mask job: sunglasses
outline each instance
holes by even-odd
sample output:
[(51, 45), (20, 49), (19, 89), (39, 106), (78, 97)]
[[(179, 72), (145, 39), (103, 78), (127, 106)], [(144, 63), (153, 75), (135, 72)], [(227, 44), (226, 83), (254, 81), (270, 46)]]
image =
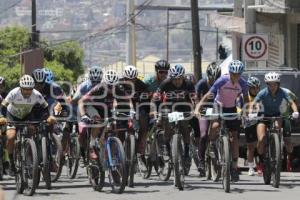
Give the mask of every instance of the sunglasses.
[(166, 70), (158, 70), (158, 73), (163, 74), (168, 74), (168, 71)]

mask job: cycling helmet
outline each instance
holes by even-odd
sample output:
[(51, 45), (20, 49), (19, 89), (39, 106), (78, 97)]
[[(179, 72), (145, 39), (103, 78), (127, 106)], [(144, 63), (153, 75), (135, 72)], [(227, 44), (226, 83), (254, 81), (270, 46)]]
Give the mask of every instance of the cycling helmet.
[(260, 85), (260, 80), (258, 78), (254, 77), (249, 77), (247, 81), (247, 82), (248, 87), (259, 87)]
[(138, 73), (136, 67), (131, 65), (129, 65), (125, 67), (123, 76), (126, 78), (131, 79), (135, 79), (138, 75)]
[(46, 79), (46, 74), (44, 70), (42, 69), (36, 69), (32, 72), (32, 76), (35, 82), (40, 83), (44, 83)]
[(164, 60), (160, 60), (156, 62), (155, 64), (155, 68), (156, 72), (158, 70), (169, 70), (170, 68), (170, 63), (169, 65), (168, 61)]
[(266, 83), (271, 82), (280, 82), (280, 74), (276, 73), (277, 72), (270, 72), (266, 74), (265, 75), (264, 80)]
[(176, 65), (170, 68), (169, 73), (169, 77), (172, 78), (178, 78), (184, 76), (185, 72), (185, 70), (183, 66), (179, 64), (176, 64)]
[(229, 72), (232, 73), (239, 73), (239, 74), (243, 72), (244, 70), (244, 66), (242, 62), (238, 60), (234, 60), (230, 62), (229, 67)]
[(5, 85), (5, 78), (0, 76), (0, 85)]
[(49, 68), (44, 68), (45, 74), (46, 74), (46, 78), (45, 82), (49, 84), (51, 84), (54, 80), (54, 75), (52, 71), (53, 70), (47, 69)]
[(215, 62), (213, 62), (209, 64), (207, 68), (206, 72), (208, 79), (213, 80), (214, 80), (218, 79), (221, 75), (221, 69), (217, 63)]
[(34, 79), (29, 75), (23, 75), (20, 80), (19, 83), (20, 87), (23, 88), (29, 89), (33, 89), (35, 85)]
[(102, 79), (103, 73), (101, 67), (97, 66), (92, 66), (89, 71), (89, 79), (93, 82), (100, 82)]
[(111, 85), (116, 85), (118, 82), (119, 78), (116, 72), (112, 70), (109, 70), (105, 72), (104, 76), (104, 80), (106, 84)]

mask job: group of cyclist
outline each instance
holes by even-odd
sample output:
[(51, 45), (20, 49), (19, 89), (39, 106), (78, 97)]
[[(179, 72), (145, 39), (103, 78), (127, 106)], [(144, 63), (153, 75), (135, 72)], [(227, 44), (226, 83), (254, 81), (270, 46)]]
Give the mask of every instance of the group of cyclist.
[[(260, 91), (261, 82), (257, 77), (250, 77), (246, 81), (242, 76), (245, 67), (241, 61), (233, 60), (228, 67), (229, 74), (221, 75), (221, 69), (216, 62), (211, 63), (207, 68), (205, 77), (194, 85), (193, 81), (186, 78), (185, 69), (180, 63), (172, 66), (165, 60), (160, 60), (155, 63), (155, 76), (146, 76), (144, 80), (138, 79), (138, 72), (135, 66), (125, 66), (122, 77), (112, 70), (104, 71), (100, 66), (93, 66), (89, 69), (87, 79), (79, 84), (75, 93), (72, 97), (67, 97), (61, 87), (54, 82), (54, 76), (51, 70), (44, 68), (35, 69), (31, 75), (23, 75), (20, 79), (19, 86), (6, 94), (4, 89), (5, 83), (4, 78), (0, 77), (0, 91), (2, 99), (0, 114), (0, 125), (6, 125), (7, 149), (9, 155), (10, 169), (10, 174), (13, 175), (15, 171), (14, 160), (14, 141), (17, 129), (8, 122), (15, 121), (46, 120), (55, 130), (56, 118), (66, 112), (72, 113), (73, 117), (78, 117), (80, 151), (85, 163), (86, 141), (86, 133), (89, 122), (100, 120), (112, 115), (113, 110), (118, 110), (127, 113), (138, 121), (139, 129), (136, 152), (141, 171), (147, 170), (145, 154), (147, 135), (151, 118), (154, 118), (163, 110), (193, 113), (191, 118), (180, 123), (180, 131), (183, 135), (184, 147), (184, 165), (189, 168), (191, 164), (190, 151), (190, 126), (195, 133), (199, 159), (198, 170), (201, 176), (205, 176), (205, 152), (209, 143), (213, 145), (219, 135), (220, 124), (219, 120), (202, 117), (205, 109), (212, 108), (213, 112), (236, 113), (242, 110), (242, 116), (246, 116), (242, 123), (241, 117), (225, 121), (230, 133), (232, 153), (231, 178), (233, 182), (239, 180), (238, 164), (239, 152), (239, 134), (241, 126), (244, 125), (248, 150), (247, 155), (249, 170), (249, 175), (254, 175), (255, 171), (254, 156), (256, 142), (260, 162), (256, 164), (258, 173), (263, 173), (265, 147), (264, 142), (268, 120), (257, 117), (256, 113), (263, 113), (267, 117), (279, 116), (292, 114), (292, 118), (297, 119), (299, 115), (296, 103), (296, 96), (290, 91), (280, 86), (280, 75), (275, 72), (266, 73), (264, 81), (268, 86)], [(290, 137), (290, 121), (278, 119), (276, 124), (278, 129), (284, 128), (284, 135), (288, 153), (293, 152)], [(103, 129), (98, 126), (91, 128), (90, 152), (89, 159), (97, 159), (97, 154), (92, 150), (97, 138)], [(170, 142), (172, 130), (167, 120), (161, 123), (164, 130), (167, 149), (170, 153)], [(122, 128), (118, 135), (121, 141), (124, 141), (124, 130), (128, 126), (127, 121), (121, 120), (116, 124)], [(34, 126), (31, 131), (34, 133)]]

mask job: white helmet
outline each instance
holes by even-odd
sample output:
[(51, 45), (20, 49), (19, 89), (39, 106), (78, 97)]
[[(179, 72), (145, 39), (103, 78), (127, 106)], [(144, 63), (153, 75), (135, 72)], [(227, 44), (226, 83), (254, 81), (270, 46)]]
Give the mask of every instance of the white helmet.
[(40, 83), (44, 83), (46, 79), (46, 74), (44, 70), (45, 69), (38, 69), (40, 68), (36, 69), (32, 72), (32, 76), (35, 82)]
[(92, 81), (101, 81), (102, 79), (103, 73), (101, 67), (97, 66), (92, 66), (89, 71), (89, 79)]
[(267, 83), (270, 82), (280, 82), (280, 74), (279, 74), (275, 72), (270, 72), (266, 74), (265, 75), (264, 81)]
[(138, 75), (138, 73), (136, 67), (131, 65), (129, 65), (125, 67), (124, 72), (124, 77), (130, 79), (135, 79)]
[(169, 77), (172, 78), (178, 78), (184, 76), (185, 72), (185, 68), (181, 65), (180, 64), (176, 64), (176, 65), (170, 68), (169, 71)]
[(114, 70), (109, 70), (105, 72), (104, 76), (104, 80), (106, 84), (111, 85), (116, 85), (118, 82), (119, 78), (117, 74)]
[(241, 74), (244, 70), (244, 65), (241, 61), (237, 60), (232, 60), (234, 61), (231, 61), (228, 67), (229, 67), (229, 71), (230, 73), (234, 73), (237, 74), (235, 73)]
[(34, 88), (35, 84), (34, 79), (29, 75), (23, 75), (20, 80), (19, 83), (21, 88), (32, 89)]

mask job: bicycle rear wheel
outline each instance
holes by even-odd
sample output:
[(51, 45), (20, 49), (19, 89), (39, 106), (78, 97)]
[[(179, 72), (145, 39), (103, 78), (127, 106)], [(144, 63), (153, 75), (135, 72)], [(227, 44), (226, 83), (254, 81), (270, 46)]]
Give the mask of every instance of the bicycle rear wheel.
[(125, 162), (126, 164), (125, 158), (126, 160), (124, 149), (122, 144), (120, 140), (116, 137), (109, 137), (107, 140), (106, 151), (107, 149), (108, 156), (109, 162), (108, 160), (109, 175), (109, 179), (112, 189), (113, 193), (121, 193), (125, 190), (127, 176), (126, 171), (126, 167)]
[(24, 190), (24, 180), (22, 174), (24, 166), (23, 168), (22, 163), (22, 157), (21, 146), (21, 142), (19, 141), (15, 143), (14, 154), (14, 161), (16, 169), (15, 178), (16, 185), (16, 189), (18, 194), (22, 194)]
[(151, 176), (153, 163), (152, 160), (152, 153), (154, 152), (151, 152), (152, 148), (152, 140), (150, 140), (148, 139), (146, 143), (145, 154), (146, 166), (147, 170), (144, 172), (141, 171), (143, 170), (139, 170), (141, 175), (142, 175), (143, 179), (147, 179)]
[(281, 146), (279, 136), (277, 133), (273, 133), (272, 135), (271, 133), (270, 144), (270, 156), (271, 160), (272, 178), (272, 185), (274, 188), (278, 188), (280, 183), (281, 162)]
[(221, 137), (220, 146), (220, 151), (222, 166), (222, 175), (223, 179), (222, 181), (223, 187), (226, 193), (230, 192), (230, 165), (231, 161), (230, 156), (230, 147), (229, 138), (226, 136), (219, 136)]
[(125, 146), (126, 161), (126, 165), (128, 177), (128, 185), (129, 187), (133, 187), (134, 183), (134, 178), (136, 162), (135, 149), (135, 136), (133, 135), (128, 135), (127, 139), (126, 137), (124, 148)]
[(24, 182), (24, 195), (28, 196), (32, 196), (34, 194), (37, 187), (38, 179), (38, 171), (39, 173), (38, 166), (38, 158), (36, 146), (35, 142), (31, 139), (26, 139), (24, 146), (25, 153), (24, 154), (24, 166), (22, 166), (22, 174)]
[(179, 190), (183, 190), (184, 188), (184, 177), (185, 173), (184, 166), (183, 157), (183, 153), (182, 140), (181, 135), (177, 134), (175, 134), (173, 135), (172, 144), (172, 157), (174, 165), (175, 186), (178, 187)]

